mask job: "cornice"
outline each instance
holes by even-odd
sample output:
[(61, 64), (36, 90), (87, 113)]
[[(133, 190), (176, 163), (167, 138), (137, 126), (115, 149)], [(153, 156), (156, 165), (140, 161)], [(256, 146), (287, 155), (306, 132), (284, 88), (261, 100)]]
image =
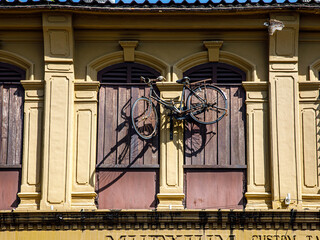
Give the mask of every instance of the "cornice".
[(44, 87), (44, 81), (42, 80), (21, 80), (21, 83), (25, 90), (34, 90), (43, 89)]
[(74, 86), (75, 86), (75, 90), (78, 91), (97, 91), (99, 90), (100, 82), (96, 81), (75, 81)]
[(246, 91), (267, 91), (268, 89), (268, 82), (243, 82), (242, 85)]
[(320, 89), (320, 81), (306, 81), (302, 82), (299, 82), (299, 90), (315, 90)]

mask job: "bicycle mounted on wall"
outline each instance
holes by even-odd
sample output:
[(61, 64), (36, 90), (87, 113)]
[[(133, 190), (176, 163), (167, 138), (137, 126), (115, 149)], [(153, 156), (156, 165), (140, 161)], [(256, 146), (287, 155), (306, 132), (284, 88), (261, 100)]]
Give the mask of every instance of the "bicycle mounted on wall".
[[(137, 99), (132, 106), (131, 113), (132, 123), (134, 128), (138, 135), (144, 139), (150, 139), (156, 134), (159, 120), (157, 112), (152, 100), (153, 100), (163, 105), (166, 109), (170, 110), (170, 138), (172, 141), (173, 135), (173, 123), (172, 125), (173, 117), (178, 120), (187, 120), (191, 118), (195, 121), (201, 124), (212, 124), (217, 122), (227, 115), (227, 98), (222, 90), (206, 83), (212, 80), (208, 79), (190, 83), (190, 79), (186, 77), (176, 81), (179, 84), (183, 84), (183, 87), (180, 102), (176, 103), (174, 101), (170, 102), (161, 99), (154, 89), (154, 85), (158, 82), (165, 81), (164, 77), (160, 76), (156, 79), (152, 79), (141, 77), (141, 82), (145, 82), (150, 88), (149, 98), (144, 96)], [(185, 98), (186, 90), (190, 92), (187, 98), (186, 105), (184, 100)]]

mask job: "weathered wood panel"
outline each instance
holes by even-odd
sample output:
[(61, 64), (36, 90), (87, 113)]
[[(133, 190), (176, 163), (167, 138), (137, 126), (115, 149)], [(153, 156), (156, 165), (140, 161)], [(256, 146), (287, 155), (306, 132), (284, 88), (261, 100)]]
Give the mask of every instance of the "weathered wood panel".
[(23, 109), (24, 89), (20, 84), (20, 80), (25, 79), (25, 72), (17, 67), (4, 63), (0, 63), (0, 210), (8, 210), (18, 206), (18, 200), (17, 193), (19, 190), (21, 175), (22, 147), (23, 117)]
[(159, 141), (157, 136), (149, 140), (144, 140), (137, 135), (132, 126), (131, 119), (131, 108), (135, 100), (140, 97), (148, 94), (148, 90), (143, 86), (131, 85), (118, 86), (102, 85), (99, 94), (99, 111), (98, 134), (97, 167), (107, 168), (112, 167), (158, 167), (159, 163), (158, 156), (159, 155), (158, 150)]
[(149, 88), (145, 85), (140, 83), (140, 76), (154, 78), (160, 75), (158, 72), (144, 65), (133, 63), (114, 64), (102, 70), (98, 74), (98, 78), (101, 83), (99, 94), (98, 131), (97, 156), (97, 181), (98, 207), (104, 209), (126, 209), (134, 208), (147, 209), (156, 207), (156, 196), (159, 188), (158, 184), (159, 150), (159, 135), (158, 135), (146, 141), (137, 135), (132, 125), (131, 118), (131, 110), (134, 103), (139, 97), (148, 96), (149, 92)]
[(2, 106), (2, 116), (1, 114), (2, 123), (0, 127), (1, 127), (1, 155), (0, 164), (3, 166), (7, 165), (7, 159), (8, 147), (7, 149), (8, 141), (8, 122), (9, 102), (9, 90), (8, 86), (3, 85), (2, 90), (2, 100), (1, 104)]
[(245, 80), (245, 73), (236, 67), (222, 63), (206, 63), (194, 67), (186, 71), (183, 76), (189, 76), (192, 82), (207, 79), (211, 79), (213, 84), (220, 88), (226, 95), (228, 103), (228, 115), (217, 123), (210, 125), (203, 125), (192, 122), (186, 122), (185, 127), (185, 166), (191, 166), (226, 167), (245, 167), (246, 163), (245, 128), (245, 92), (240, 83)]
[(158, 181), (159, 177), (158, 170), (154, 169), (154, 170), (107, 170), (97, 172), (97, 183), (98, 203), (98, 208), (103, 209), (152, 209), (156, 207), (157, 200), (156, 195), (158, 193), (159, 185)]
[(185, 172), (186, 186), (185, 185), (186, 203), (186, 208), (191, 209), (215, 209), (219, 208), (226, 209), (242, 209), (244, 206), (244, 195), (245, 175), (244, 170), (230, 170), (226, 171), (220, 170), (214, 169), (216, 170), (189, 170)]
[(204, 125), (196, 123), (192, 121), (187, 121), (185, 125), (185, 165), (190, 166), (198, 166), (202, 165), (215, 167), (243, 167), (246, 165), (245, 156), (245, 104), (244, 106), (245, 94), (244, 89), (240, 86), (219, 86), (221, 90), (225, 93), (228, 99), (228, 115), (217, 123), (209, 125)]
[(144, 96), (148, 96), (149, 92), (149, 87), (140, 83), (140, 76), (155, 78), (160, 75), (160, 73), (144, 65), (135, 63), (123, 63), (110, 66), (102, 70), (98, 74), (98, 78), (101, 83), (99, 94), (98, 142), (97, 147), (97, 168), (130, 167), (159, 167), (158, 151), (159, 141), (158, 135), (149, 140), (144, 140), (138, 136), (132, 126), (131, 119), (131, 108), (137, 98)]
[[(246, 153), (245, 122), (246, 118), (245, 111), (245, 92), (240, 83), (245, 80), (245, 73), (238, 69), (227, 64), (217, 63), (207, 63), (192, 68), (185, 72), (184, 75), (190, 77), (191, 81), (197, 81), (205, 79), (211, 79), (213, 84), (221, 89), (226, 94), (228, 105), (228, 115), (224, 116), (219, 122), (209, 125), (202, 125), (194, 122), (186, 121), (185, 126), (185, 183), (186, 207), (202, 209), (207, 208), (225, 208), (240, 209), (244, 207), (244, 190), (246, 175)], [(222, 105), (221, 98), (217, 105)]]
[(1, 168), (0, 171), (0, 210), (9, 210), (18, 206), (19, 201), (17, 196), (17, 192), (21, 189), (19, 189), (21, 176), (21, 170), (19, 169), (5, 169)]
[(0, 129), (1, 138), (0, 141), (0, 167), (11, 166), (21, 166), (22, 152), (22, 142), (23, 120), (23, 98), (24, 90), (20, 84), (11, 84), (0, 82), (0, 124), (1, 122)]

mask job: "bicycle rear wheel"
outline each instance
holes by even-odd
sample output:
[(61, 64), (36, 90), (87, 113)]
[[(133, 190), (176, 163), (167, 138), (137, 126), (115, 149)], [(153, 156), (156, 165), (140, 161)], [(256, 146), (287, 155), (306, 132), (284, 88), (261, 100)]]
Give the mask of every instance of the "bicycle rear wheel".
[(187, 108), (190, 109), (190, 116), (197, 122), (203, 124), (212, 124), (219, 121), (226, 115), (227, 111), (227, 99), (225, 95), (219, 88), (209, 85), (203, 85), (194, 90), (188, 97), (187, 102)]
[(149, 139), (153, 137), (156, 133), (158, 124), (158, 118), (156, 110), (151, 100), (147, 98), (143, 97), (137, 99), (134, 103), (132, 107), (131, 112), (132, 123), (135, 130), (140, 137), (144, 139)]

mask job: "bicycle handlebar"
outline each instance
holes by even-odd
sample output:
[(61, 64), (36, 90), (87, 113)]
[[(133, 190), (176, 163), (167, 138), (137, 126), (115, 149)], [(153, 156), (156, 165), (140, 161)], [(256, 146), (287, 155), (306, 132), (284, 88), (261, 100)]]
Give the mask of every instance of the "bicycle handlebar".
[[(145, 83), (149, 85), (153, 83), (159, 82), (166, 81), (166, 78), (162, 76), (160, 76), (155, 79), (145, 78), (142, 76), (140, 78), (140, 82), (143, 83)], [(180, 80), (180, 83), (186, 82), (188, 86), (189, 85), (195, 85), (203, 83), (210, 81), (212, 81), (212, 79), (207, 79), (194, 82), (190, 83), (189, 81), (191, 80), (187, 77), (184, 77), (184, 78), (177, 81), (179, 83)]]
[(142, 76), (141, 75), (140, 80), (141, 84), (143, 82), (149, 85), (150, 84), (158, 82), (166, 81), (165, 77), (161, 76), (160, 76), (155, 79), (145, 78)]

